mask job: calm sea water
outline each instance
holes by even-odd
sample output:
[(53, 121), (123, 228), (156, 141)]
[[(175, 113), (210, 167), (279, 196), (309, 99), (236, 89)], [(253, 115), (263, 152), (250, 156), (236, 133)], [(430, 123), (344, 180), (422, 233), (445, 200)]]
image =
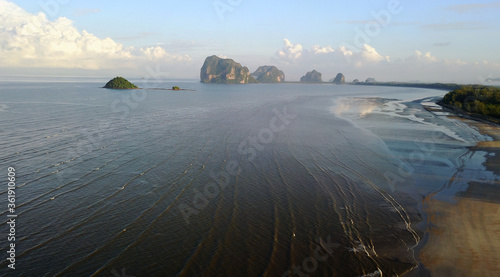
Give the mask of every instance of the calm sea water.
[[(419, 258), (419, 250), (425, 242), (426, 214), (422, 212), (422, 198), (436, 191), (443, 200), (451, 201), (455, 194), (467, 195), (467, 176), (478, 175), (483, 179), (496, 180), (497, 176), (480, 165), (488, 157), (486, 152), (471, 152), (466, 148), (486, 138), (463, 123), (423, 109), (422, 104), (431, 105), (432, 97), (445, 95), (443, 91), (402, 88), (290, 84), (268, 85), (209, 85), (191, 81), (167, 81), (148, 86), (169, 88), (175, 85), (194, 91), (138, 90), (115, 91), (99, 88), (106, 80), (83, 82), (1, 82), (0, 87), (0, 170), (6, 179), (8, 167), (14, 167), (17, 173), (16, 204), (16, 271), (6, 269), (7, 236), (1, 238), (2, 276), (355, 276), (400, 275), (412, 271), (423, 275), (426, 271)], [(7, 230), (7, 185), (4, 181), (0, 190), (3, 231)], [(456, 185), (451, 181), (460, 169), (462, 180)]]

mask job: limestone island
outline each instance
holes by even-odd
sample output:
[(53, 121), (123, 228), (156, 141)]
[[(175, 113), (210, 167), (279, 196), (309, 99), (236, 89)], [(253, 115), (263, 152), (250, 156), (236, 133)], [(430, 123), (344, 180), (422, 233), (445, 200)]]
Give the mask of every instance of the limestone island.
[(115, 77), (115, 78), (106, 83), (106, 85), (102, 88), (113, 89), (139, 89), (138, 87), (122, 77)]
[(373, 83), (371, 84), (376, 83), (377, 83), (377, 82), (375, 78), (370, 77), (366, 79), (365, 83)]
[(274, 66), (260, 66), (255, 72), (251, 74), (258, 82), (263, 83), (280, 83), (285, 82), (285, 75), (283, 71)]
[(214, 55), (213, 56), (207, 57), (201, 69), (200, 78), (202, 83), (230, 84), (240, 84), (257, 83), (257, 80), (253, 77), (251, 75), (248, 68), (246, 66), (244, 67), (240, 64), (231, 59), (222, 59)]
[(335, 78), (334, 77), (333, 83), (339, 85), (344, 84), (346, 83), (345, 78), (345, 77), (342, 73), (338, 73)]
[(315, 70), (308, 72), (307, 73), (305, 76), (301, 77), (300, 82), (303, 83), (322, 83), (322, 74), (318, 72)]

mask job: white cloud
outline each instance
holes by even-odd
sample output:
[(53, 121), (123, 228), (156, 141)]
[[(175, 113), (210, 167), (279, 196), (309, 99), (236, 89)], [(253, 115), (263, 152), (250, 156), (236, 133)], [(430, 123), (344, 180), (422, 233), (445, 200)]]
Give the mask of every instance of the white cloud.
[(192, 59), (187, 55), (176, 55), (168, 53), (165, 49), (160, 46), (155, 46), (157, 47), (152, 47), (140, 48), (139, 51), (139, 56), (143, 56), (147, 58), (148, 60), (153, 61), (161, 60), (166, 61), (176, 61), (180, 62), (185, 61), (189, 61)]
[(310, 49), (305, 49), (300, 43), (291, 43), (288, 39), (284, 39), (284, 47), (276, 53), (275, 61), (291, 68), (285, 70), (292, 73), (290, 79), (299, 78), (304, 74), (303, 70), (310, 70), (315, 69), (323, 73), (326, 78), (331, 75), (334, 77), (337, 73), (346, 69), (353, 69), (376, 65), (384, 62), (387, 63), (390, 61), (388, 56), (384, 56), (378, 53), (374, 47), (366, 44), (360, 49), (352, 50), (345, 46), (341, 46), (335, 49), (331, 46), (312, 45)]
[(297, 43), (293, 43), (289, 40), (285, 38), (284, 40), (284, 46), (281, 50), (277, 51), (276, 56), (283, 61), (295, 61), (305, 57), (310, 57), (311, 55), (322, 54), (327, 54), (335, 52), (335, 51), (331, 46), (327, 46), (313, 45), (310, 50), (308, 49), (304, 49), (302, 45)]
[(373, 47), (367, 44), (364, 44), (363, 47), (356, 52), (353, 51), (344, 46), (339, 47), (338, 51), (339, 55), (338, 58), (342, 64), (347, 65), (353, 66), (359, 68), (378, 64), (382, 62), (389, 62), (390, 60), (389, 56), (383, 56)]
[(339, 48), (339, 52), (342, 53), (343, 56), (348, 57), (352, 56), (353, 54), (354, 53), (345, 46), (340, 46)]
[[(288, 49), (289, 55), (281, 55), (279, 50), (273, 61), (285, 71), (288, 80), (297, 80), (308, 71), (315, 69), (322, 73), (325, 80), (332, 78), (339, 72), (343, 72), (348, 81), (355, 79), (363, 80), (371, 76), (382, 81), (415, 81), (413, 80), (444, 82), (451, 81), (460, 83), (475, 82), (479, 75), (488, 76), (488, 74), (498, 75), (500, 64), (491, 62), (482, 61), (477, 63), (464, 61), (460, 59), (444, 59), (434, 56), (430, 52), (417, 50), (402, 58), (392, 58), (379, 52), (373, 46), (365, 44), (358, 49), (351, 49), (346, 46), (335, 47), (314, 45), (309, 49), (303, 49), (302, 45), (285, 40), (285, 45), (284, 49)], [(298, 50), (300, 45), (300, 56), (295, 55), (294, 63), (290, 63), (291, 49)]]
[(436, 57), (432, 56), (430, 52), (426, 52), (425, 54), (417, 50), (415, 50), (414, 54), (406, 59), (406, 62), (421, 63), (430, 63), (437, 62), (438, 60)]
[(330, 46), (320, 47), (322, 46), (317, 45), (313, 45), (312, 48), (312, 52), (315, 54), (323, 54), (335, 52), (335, 50)]
[(361, 50), (360, 54), (362, 58), (362, 62), (371, 62), (388, 61), (389, 59), (389, 57), (384, 57), (377, 52), (375, 48), (366, 44), (365, 43), (363, 47)]
[(281, 50), (277, 52), (277, 55), (281, 58), (289, 60), (295, 60), (301, 57), (303, 49), (302, 45), (298, 44), (294, 44), (289, 41), (286, 37), (283, 41), (284, 41), (285, 46)]
[(389, 56), (385, 57), (379, 54), (374, 47), (366, 44), (359, 50), (355, 52), (345, 46), (341, 46), (336, 50), (330, 46), (313, 45), (310, 49), (303, 49), (303, 45), (296, 43), (291, 43), (288, 39), (284, 39), (284, 46), (282, 50), (278, 51), (276, 56), (278, 60), (286, 63), (290, 61), (293, 61), (299, 64), (305, 63), (324, 64), (322, 63), (353, 64), (359, 67), (371, 63), (376, 63), (382, 61), (389, 61)]
[(99, 38), (84, 30), (80, 32), (74, 26), (72, 21), (63, 17), (50, 21), (44, 13), (31, 14), (11, 2), (4, 0), (0, 0), (0, 64), (5, 67), (26, 67), (59, 68), (104, 69), (112, 68), (133, 67), (148, 61), (163, 62), (188, 62), (192, 59), (186, 55), (177, 55), (168, 53), (161, 46), (140, 48), (126, 47), (108, 38)]

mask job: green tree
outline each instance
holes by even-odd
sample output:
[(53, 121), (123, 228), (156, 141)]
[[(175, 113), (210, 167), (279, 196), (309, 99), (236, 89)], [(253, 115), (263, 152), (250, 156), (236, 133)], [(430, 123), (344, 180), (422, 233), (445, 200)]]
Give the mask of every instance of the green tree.
[(490, 87), (478, 85), (470, 85), (468, 86), (464, 86), (448, 93), (442, 99), (441, 103), (447, 105), (456, 109), (472, 113), (500, 118), (500, 89), (494, 87)]
[(115, 89), (138, 89), (138, 87), (122, 77), (115, 77), (107, 83), (106, 84), (104, 87), (104, 88)]

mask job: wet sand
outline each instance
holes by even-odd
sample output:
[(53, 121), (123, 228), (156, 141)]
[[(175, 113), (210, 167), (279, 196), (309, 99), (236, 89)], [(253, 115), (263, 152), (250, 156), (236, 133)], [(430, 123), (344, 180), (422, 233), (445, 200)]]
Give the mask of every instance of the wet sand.
[[(489, 172), (493, 173), (494, 179), (478, 178), (461, 172), (452, 178), (447, 185), (448, 188), (466, 182), (468, 186), (466, 190), (456, 193), (450, 201), (444, 201), (436, 197), (440, 192), (433, 193), (424, 198), (423, 204), (424, 210), (428, 217), (427, 224), (427, 231), (428, 235), (426, 243), (420, 254), (420, 259), (425, 267), (431, 271), (432, 276), (500, 276), (500, 184), (497, 178), (500, 167), (500, 129), (496, 124), (455, 116), (448, 117), (459, 120), (476, 129), (481, 133), (491, 137), (492, 141), (481, 141), (471, 148), (468, 154), (472, 157), (476, 154), (483, 152), (485, 158), (481, 165), (478, 176), (485, 176)], [(465, 176), (468, 180), (463, 180)]]
[[(419, 201), (424, 221), (416, 227), (425, 231), (422, 240), (414, 250), (420, 265), (405, 276), (500, 276), (500, 242), (500, 178), (500, 129), (498, 125), (484, 120), (453, 115), (434, 103), (436, 99), (428, 98), (409, 102), (380, 99), (357, 99), (344, 101), (338, 110), (343, 112), (349, 108), (358, 107), (356, 111), (351, 111), (350, 119), (375, 133), (384, 141), (397, 157), (413, 166), (415, 172), (406, 180), (407, 185), (397, 187), (402, 193), (406, 192)], [(423, 148), (432, 150), (425, 158), (425, 162), (418, 164), (411, 160), (411, 154)], [(409, 121), (413, 122), (413, 129), (399, 134), (395, 130), (402, 130), (401, 125)], [(381, 121), (392, 123), (384, 127), (386, 132), (380, 132), (381, 127), (371, 128)], [(349, 106), (350, 101), (357, 104)]]
[(455, 204), (437, 200), (430, 196), (425, 201), (425, 210), (429, 217), (429, 239), (421, 254), (421, 262), (431, 271), (433, 276), (498, 276), (500, 269), (498, 262), (500, 258), (500, 216), (500, 204), (462, 197)]

